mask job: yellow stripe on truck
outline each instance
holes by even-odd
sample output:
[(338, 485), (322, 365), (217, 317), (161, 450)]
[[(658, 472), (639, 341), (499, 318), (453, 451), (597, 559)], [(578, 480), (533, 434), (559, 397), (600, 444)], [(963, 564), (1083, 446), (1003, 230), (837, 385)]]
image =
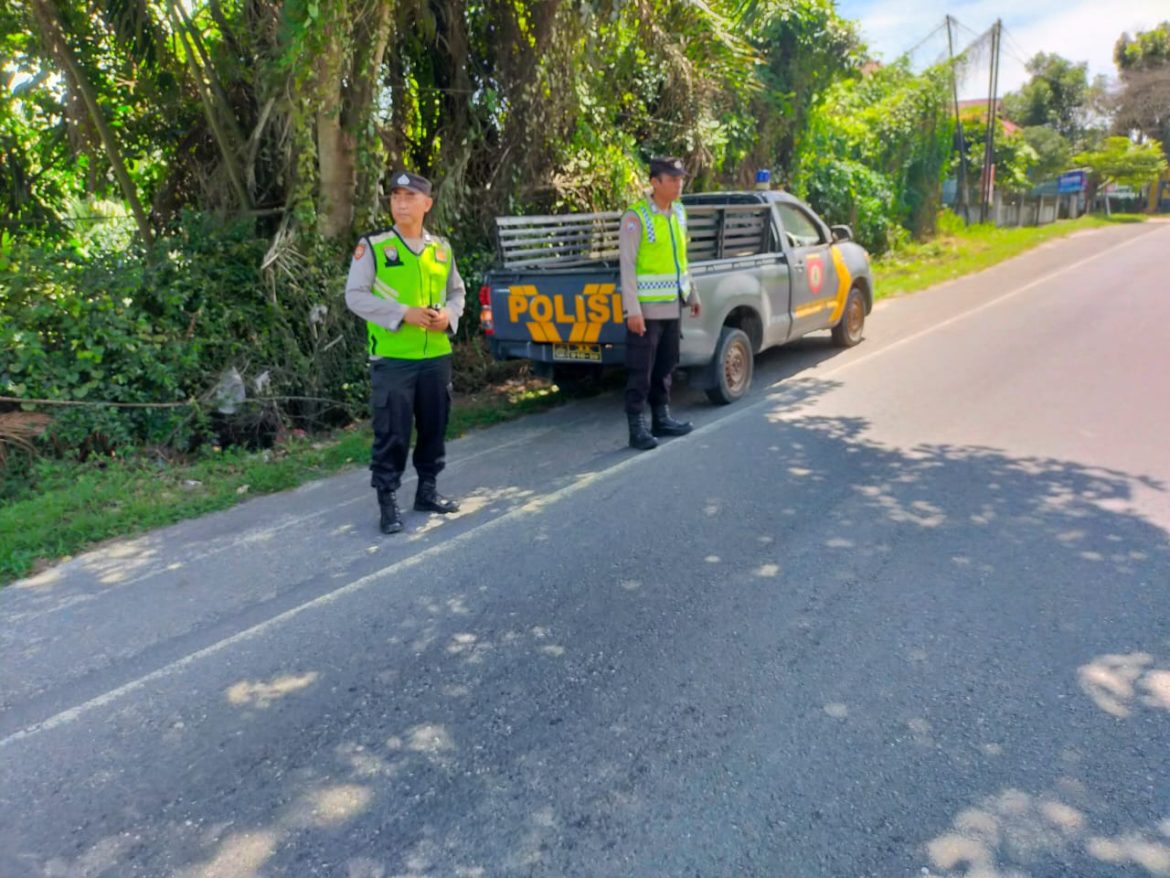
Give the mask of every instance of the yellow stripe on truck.
[(816, 313), (823, 310), (837, 308), (835, 300), (828, 300), (826, 301), (817, 301), (799, 307), (794, 310), (794, 317), (801, 318)]
[(852, 276), (837, 245), (833, 245), (830, 250), (838, 279), (838, 287), (833, 311), (829, 320), (829, 324), (836, 324), (843, 314), (849, 291), (852, 287)]
[(547, 322), (531, 322), (527, 324), (530, 335), (534, 341), (541, 342), (560, 342), (561, 338), (555, 324)]

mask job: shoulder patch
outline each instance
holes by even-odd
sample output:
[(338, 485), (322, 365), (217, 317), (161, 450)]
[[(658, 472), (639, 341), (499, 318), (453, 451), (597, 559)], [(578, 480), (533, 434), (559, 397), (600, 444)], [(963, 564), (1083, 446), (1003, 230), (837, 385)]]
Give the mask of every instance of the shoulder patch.
[(354, 261), (360, 260), (366, 251), (366, 245), (364, 240), (358, 243), (354, 250), (353, 257)]

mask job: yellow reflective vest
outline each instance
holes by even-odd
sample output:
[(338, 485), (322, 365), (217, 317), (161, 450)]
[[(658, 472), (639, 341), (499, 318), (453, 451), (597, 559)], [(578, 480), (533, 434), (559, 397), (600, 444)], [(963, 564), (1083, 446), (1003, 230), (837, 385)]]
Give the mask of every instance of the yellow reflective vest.
[[(443, 308), (446, 303), (447, 280), (451, 270), (452, 252), (449, 243), (437, 236), (425, 235), (423, 250), (417, 256), (393, 228), (367, 237), (375, 263), (376, 271), (372, 289), (374, 295), (393, 300), (406, 307), (424, 307)], [(415, 360), (440, 357), (451, 353), (451, 343), (447, 332), (428, 330), (402, 321), (397, 330), (391, 330), (367, 321), (368, 351), (371, 356)]]
[(645, 199), (628, 208), (641, 218), (642, 236), (636, 260), (637, 298), (640, 303), (668, 303), (680, 298), (684, 301), (688, 298), (690, 281), (688, 273), (685, 208), (675, 201), (668, 217), (653, 209), (649, 201)]

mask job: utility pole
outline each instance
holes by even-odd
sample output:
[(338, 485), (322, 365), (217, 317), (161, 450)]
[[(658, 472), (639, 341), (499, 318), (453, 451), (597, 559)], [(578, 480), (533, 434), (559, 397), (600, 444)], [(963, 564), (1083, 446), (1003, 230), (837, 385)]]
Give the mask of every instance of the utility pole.
[(970, 219), (967, 185), (967, 165), (966, 146), (961, 119), (957, 85), (957, 75), (955, 65), (952, 28), (953, 18), (948, 14), (946, 19), (952, 88), (956, 125), (956, 135), (959, 152), (959, 163), (957, 181), (956, 206), (965, 223), (969, 225)]
[(980, 221), (986, 223), (993, 196), (994, 141), (997, 113), (997, 98), (1002, 20), (998, 19), (992, 28), (990, 74), (986, 140), (981, 191), (981, 202)]

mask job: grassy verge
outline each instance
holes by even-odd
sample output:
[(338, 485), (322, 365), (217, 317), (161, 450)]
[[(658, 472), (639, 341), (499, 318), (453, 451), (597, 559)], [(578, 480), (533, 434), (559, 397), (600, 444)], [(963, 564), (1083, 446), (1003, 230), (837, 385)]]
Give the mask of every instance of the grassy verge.
[[(106, 539), (134, 535), (154, 528), (233, 506), (250, 496), (284, 490), (368, 461), (371, 432), (364, 423), (325, 437), (291, 439), (268, 451), (209, 450), (188, 461), (166, 462), (144, 458), (112, 459), (80, 465), (67, 461), (44, 459), (35, 462), (29, 490), (6, 501), (0, 511), (0, 585), (30, 574), (47, 563), (63, 559)], [(551, 407), (562, 401), (561, 394), (552, 389), (529, 386), (472, 395), (458, 400), (452, 412), (451, 436)]]
[(916, 291), (987, 268), (1026, 251), (1046, 241), (1084, 230), (1120, 223), (1142, 222), (1145, 218), (1139, 215), (1115, 215), (1110, 218), (1092, 215), (1039, 227), (999, 228), (988, 225), (975, 225), (965, 228), (959, 218), (944, 213), (936, 238), (927, 242), (910, 244), (873, 261), (877, 297), (881, 298)]

